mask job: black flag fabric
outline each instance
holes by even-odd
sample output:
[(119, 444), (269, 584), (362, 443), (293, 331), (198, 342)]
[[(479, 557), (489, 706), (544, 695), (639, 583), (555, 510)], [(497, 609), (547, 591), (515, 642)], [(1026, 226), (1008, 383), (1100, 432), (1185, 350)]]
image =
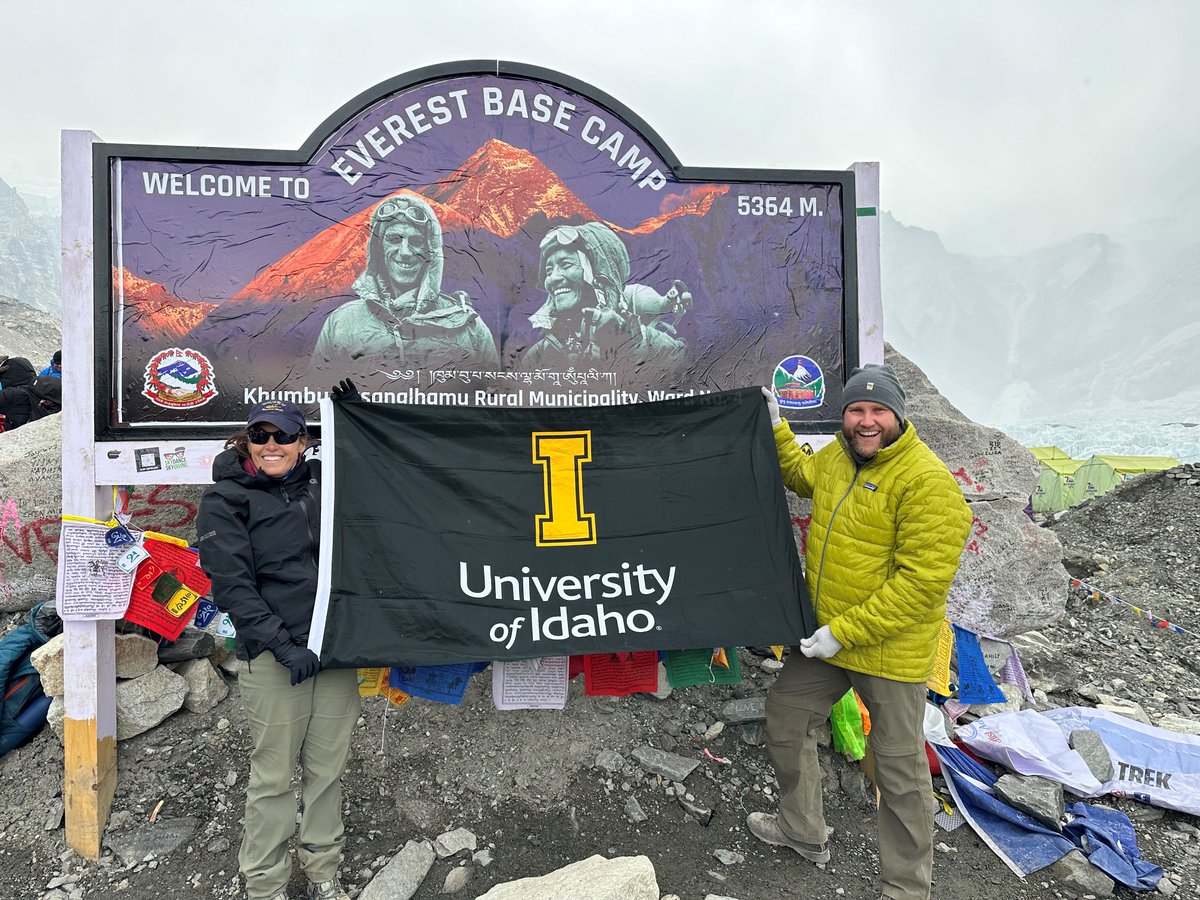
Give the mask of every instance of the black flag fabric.
[(632, 405), (568, 409), (506, 409), (323, 402), (323, 524), (320, 582), (310, 644), (327, 667), (439, 664), (608, 652), (796, 643), (816, 628), (798, 559), (767, 410), (758, 388)]

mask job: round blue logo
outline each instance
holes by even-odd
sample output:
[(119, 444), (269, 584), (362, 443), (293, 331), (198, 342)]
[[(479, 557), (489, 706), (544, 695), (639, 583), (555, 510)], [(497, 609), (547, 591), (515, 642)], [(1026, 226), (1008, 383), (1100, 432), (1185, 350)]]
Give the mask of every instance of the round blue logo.
[(818, 407), (823, 404), (825, 390), (823, 372), (815, 361), (805, 356), (796, 355), (785, 358), (777, 365), (773, 378), (773, 391), (782, 409), (806, 409)]

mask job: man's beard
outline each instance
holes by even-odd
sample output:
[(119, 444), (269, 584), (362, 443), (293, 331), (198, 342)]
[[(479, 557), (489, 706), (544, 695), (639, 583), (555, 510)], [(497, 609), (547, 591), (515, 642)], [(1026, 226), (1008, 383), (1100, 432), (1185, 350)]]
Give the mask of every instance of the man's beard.
[(844, 428), (842, 434), (857, 457), (865, 461), (871, 460), (877, 455), (878, 451), (887, 447), (896, 442), (902, 433), (903, 429), (898, 422), (894, 427), (881, 427), (878, 448), (869, 451), (863, 446), (862, 439), (850, 430)]

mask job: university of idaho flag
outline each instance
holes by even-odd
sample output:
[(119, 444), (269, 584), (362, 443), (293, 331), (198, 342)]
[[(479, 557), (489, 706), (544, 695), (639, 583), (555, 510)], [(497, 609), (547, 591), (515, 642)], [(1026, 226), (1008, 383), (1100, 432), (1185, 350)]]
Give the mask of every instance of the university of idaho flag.
[(767, 409), (758, 387), (654, 403), (578, 409), (493, 409), (322, 402), (323, 515), (319, 588), (309, 644), (327, 667), (435, 664), (623, 651), (796, 643), (816, 628), (794, 542)]

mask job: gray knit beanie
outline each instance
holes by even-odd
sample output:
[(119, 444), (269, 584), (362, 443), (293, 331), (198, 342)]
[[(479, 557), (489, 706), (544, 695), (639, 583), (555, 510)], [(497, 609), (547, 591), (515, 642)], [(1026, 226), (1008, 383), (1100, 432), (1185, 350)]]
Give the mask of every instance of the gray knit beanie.
[(905, 421), (906, 407), (906, 395), (893, 368), (887, 364), (868, 364), (861, 367), (855, 367), (845, 385), (842, 395), (842, 411), (853, 402), (868, 401), (877, 403), (890, 409), (901, 423)]

